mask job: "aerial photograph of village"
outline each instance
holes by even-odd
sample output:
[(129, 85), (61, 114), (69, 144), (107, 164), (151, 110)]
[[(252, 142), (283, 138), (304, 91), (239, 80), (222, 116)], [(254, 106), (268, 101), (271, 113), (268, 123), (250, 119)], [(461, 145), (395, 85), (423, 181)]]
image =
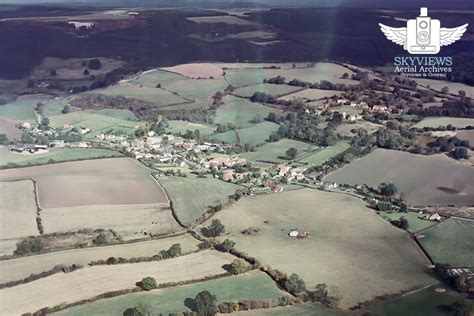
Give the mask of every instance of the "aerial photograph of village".
[(474, 316), (474, 3), (469, 1), (284, 0), (80, 0), (0, 0), (0, 315), (115, 316), (309, 315), (324, 316)]

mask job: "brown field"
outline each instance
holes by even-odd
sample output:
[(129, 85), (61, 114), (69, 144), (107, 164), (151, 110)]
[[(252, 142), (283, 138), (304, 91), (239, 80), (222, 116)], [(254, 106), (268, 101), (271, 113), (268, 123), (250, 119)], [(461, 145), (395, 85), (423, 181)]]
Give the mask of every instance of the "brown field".
[(196, 63), (194, 64), (185, 64), (172, 67), (160, 68), (163, 70), (180, 74), (193, 79), (204, 78), (211, 78), (209, 77), (218, 78), (223, 78), (223, 72), (222, 68), (218, 67), (217, 65), (206, 63)]
[(33, 235), (38, 235), (38, 229), (36, 223), (36, 207), (33, 182), (29, 180), (23, 180), (25, 181), (0, 182), (0, 240), (11, 239)]
[(196, 250), (198, 241), (188, 234), (179, 236), (148, 241), (109, 246), (67, 250), (25, 257), (16, 259), (0, 261), (0, 283), (18, 280), (26, 277), (33, 273), (37, 274), (50, 269), (59, 264), (67, 265), (78, 264), (85, 266), (92, 261), (101, 260), (105, 260), (111, 256), (128, 258), (144, 256), (151, 256), (158, 253), (161, 249), (167, 249), (172, 245), (180, 242), (183, 252)]
[(150, 171), (128, 158), (116, 158), (63, 163), (17, 169), (4, 170), (0, 171), (0, 181), (16, 180), (30, 177), (36, 180), (38, 184), (39, 203), (42, 208), (53, 208), (89, 205), (111, 205), (153, 203), (166, 203), (167, 199), (164, 192), (150, 176)]
[(0, 117), (0, 134), (4, 134), (10, 139), (16, 139), (21, 137), (22, 133), (22, 131), (15, 126), (17, 122)]
[(463, 205), (472, 205), (474, 201), (474, 169), (468, 165), (450, 158), (445, 155), (422, 156), (398, 151), (378, 149), (370, 154), (326, 176), (323, 180), (351, 184), (366, 184), (375, 188), (382, 182), (388, 183), (393, 182), (409, 203), (416, 205), (446, 205), (450, 204)]
[(147, 262), (132, 264), (122, 264), (111, 266), (97, 266), (86, 268), (67, 274), (58, 274), (29, 283), (0, 290), (0, 303), (3, 315), (17, 315), (38, 310), (44, 307), (57, 305), (63, 303), (69, 303), (93, 297), (106, 292), (123, 289), (134, 288), (136, 282), (147, 276), (152, 276), (160, 283), (175, 282), (200, 278), (225, 272), (222, 268), (223, 264), (228, 264), (234, 256), (214, 251), (204, 251), (172, 259), (155, 262)]
[(113, 229), (118, 232), (123, 239), (127, 240), (141, 238), (145, 238), (150, 235), (166, 235), (182, 231), (182, 229), (174, 219), (169, 208), (169, 203), (163, 203), (161, 204), (116, 205), (91, 205), (61, 208), (43, 209), (41, 215), (43, 225), (45, 233), (64, 232), (76, 230), (84, 228), (95, 228)]

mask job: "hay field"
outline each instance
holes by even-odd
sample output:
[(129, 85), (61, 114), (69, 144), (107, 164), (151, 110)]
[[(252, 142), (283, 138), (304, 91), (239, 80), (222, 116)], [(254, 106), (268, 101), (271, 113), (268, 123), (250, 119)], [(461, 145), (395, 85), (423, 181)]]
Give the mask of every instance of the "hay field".
[(226, 96), (224, 99), (224, 105), (221, 105), (217, 110), (214, 120), (214, 124), (220, 124), (225, 125), (228, 123), (232, 123), (238, 128), (245, 128), (254, 125), (252, 122), (256, 117), (262, 118), (266, 118), (270, 112), (281, 113), (281, 110), (271, 108), (258, 103), (253, 103), (246, 99), (230, 96)]
[(350, 144), (346, 141), (340, 141), (334, 145), (326, 147), (317, 152), (298, 161), (298, 162), (310, 165), (311, 166), (318, 166), (333, 158), (339, 154), (350, 148)]
[(453, 266), (464, 267), (474, 267), (474, 221), (470, 220), (465, 220), (457, 218), (449, 218), (443, 222), (430, 228), (427, 230), (422, 232), (422, 236), (418, 237), (419, 242), (432, 258), (435, 263), (447, 263)]
[(227, 264), (234, 258), (230, 255), (213, 251), (205, 251), (172, 259), (155, 262), (148, 262), (129, 264), (122, 264), (111, 266), (97, 266), (86, 268), (67, 274), (57, 274), (26, 284), (0, 290), (0, 304), (5, 315), (17, 315), (38, 310), (44, 307), (57, 305), (63, 303), (70, 303), (93, 297), (106, 292), (123, 289), (134, 288), (136, 282), (147, 276), (152, 276), (160, 283), (175, 282), (200, 278), (217, 274), (223, 273), (222, 265)]
[(383, 182), (388, 183), (393, 182), (401, 193), (403, 193), (408, 203), (415, 205), (446, 205), (450, 204), (461, 205), (470, 205), (474, 203), (474, 169), (468, 165), (450, 158), (444, 155), (433, 155), (429, 156), (417, 155), (399, 151), (379, 149), (326, 176), (323, 180), (341, 183), (354, 184), (366, 184), (372, 187), (376, 187)]
[[(289, 94), (296, 91), (302, 90), (302, 88), (293, 86), (286, 85), (282, 85), (270, 84), (261, 83), (261, 84), (247, 86), (240, 88), (236, 89), (234, 92), (235, 95), (243, 97), (251, 97), (254, 93), (259, 92), (263, 92), (271, 95), (277, 97), (284, 95)], [(284, 98), (286, 97), (281, 97)]]
[[(339, 293), (342, 298), (341, 306), (348, 307), (382, 294), (395, 293), (399, 291), (429, 284), (433, 280), (423, 270), (428, 261), (407, 233), (394, 227), (365, 206), (364, 201), (345, 195), (307, 189), (257, 196), (242, 199), (230, 207), (216, 214), (215, 218), (222, 221), (230, 235), (224, 237), (236, 241), (236, 248), (247, 253), (273, 268), (289, 273), (297, 273), (304, 279), (308, 287), (312, 288), (319, 283), (325, 283), (331, 288), (333, 294)], [(287, 235), (291, 229), (310, 232), (311, 238), (302, 240), (291, 239)], [(252, 236), (243, 235), (240, 231), (251, 227), (260, 229), (260, 233)]]
[(39, 205), (43, 208), (52, 208), (91, 205), (110, 205), (131, 204), (166, 203), (167, 199), (164, 193), (150, 175), (151, 171), (128, 158), (116, 158), (114, 159), (106, 159), (71, 162), (26, 168), (5, 170), (0, 171), (0, 181), (29, 178), (30, 177), (36, 180), (38, 184)]
[(89, 205), (69, 207), (47, 208), (42, 210), (41, 216), (45, 233), (64, 232), (87, 228), (102, 228), (106, 229), (111, 228), (118, 232), (123, 239), (126, 240), (145, 238), (151, 235), (166, 235), (182, 231), (183, 230), (174, 219), (169, 208), (169, 203), (161, 202), (163, 203), (145, 204), (107, 205)]
[(184, 300), (191, 297), (193, 298), (201, 291), (206, 290), (215, 295), (218, 303), (232, 301), (232, 299), (245, 300), (259, 299), (264, 300), (275, 299), (285, 295), (285, 292), (278, 289), (273, 281), (261, 271), (253, 271), (239, 276), (231, 276), (214, 280), (172, 288), (154, 291), (149, 293), (138, 293), (100, 301), (93, 303), (69, 309), (57, 314), (70, 316), (89, 315), (106, 315), (121, 316), (124, 310), (130, 307), (141, 303), (150, 305), (155, 310), (165, 315), (189, 310), (184, 304)]
[(14, 121), (0, 117), (0, 134), (4, 134), (10, 139), (16, 139), (21, 137), (22, 133), (22, 131), (18, 128), (16, 126), (17, 123)]
[(218, 66), (214, 64), (206, 63), (194, 63), (190, 64), (186, 64), (170, 67), (160, 68), (163, 70), (179, 74), (193, 79), (204, 78), (210, 79), (211, 78), (219, 78), (223, 77), (223, 69)]
[(33, 235), (38, 235), (39, 233), (36, 222), (36, 212), (37, 210), (34, 193), (34, 183), (30, 180), (23, 180), (25, 181), (0, 182), (0, 239), (11, 239)]
[(257, 148), (255, 152), (249, 152), (241, 155), (248, 160), (261, 161), (267, 161), (276, 163), (281, 162), (287, 161), (286, 156), (286, 151), (290, 148), (296, 148), (298, 152), (296, 160), (300, 159), (298, 157), (302, 155), (307, 155), (311, 153), (316, 151), (318, 147), (310, 144), (299, 141), (288, 139), (282, 139), (277, 142), (269, 143)]
[(457, 128), (465, 128), (468, 126), (474, 126), (474, 119), (466, 118), (444, 117), (429, 117), (424, 119), (418, 123), (412, 126), (414, 128), (418, 128), (431, 127), (436, 128), (440, 126), (444, 126), (445, 127), (450, 124)]
[(179, 177), (163, 177), (157, 178), (163, 187), (173, 204), (173, 207), (179, 220), (186, 224), (191, 224), (208, 210), (210, 206), (214, 206), (218, 204), (225, 204), (229, 199), (229, 195), (234, 194), (237, 189), (241, 188), (240, 186), (218, 180), (210, 177), (206, 178), (198, 178), (189, 174), (187, 178)]
[(47, 153), (33, 154), (25, 154), (11, 153), (7, 147), (0, 147), (0, 166), (5, 167), (9, 163), (13, 163), (19, 166), (41, 165), (48, 164), (51, 159), (57, 162), (61, 162), (73, 160), (80, 160), (115, 157), (122, 157), (123, 155), (118, 152), (110, 150), (93, 148), (49, 148)]
[(192, 100), (202, 101), (206, 101), (213, 95), (218, 91), (224, 91), (229, 85), (224, 79), (220, 78), (221, 79), (188, 79), (179, 81), (172, 83), (164, 83), (162, 86), (168, 90), (176, 93), (182, 97)]
[(147, 71), (139, 75), (135, 78), (128, 81), (132, 84), (138, 85), (142, 85), (146, 87), (155, 88), (159, 84), (163, 85), (175, 83), (175, 82), (188, 79), (187, 77), (179, 74), (161, 70), (155, 70)]
[(283, 100), (302, 99), (312, 101), (317, 100), (328, 97), (331, 97), (335, 95), (337, 96), (341, 94), (343, 92), (330, 90), (312, 89), (305, 89), (300, 91), (278, 98)]
[(40, 273), (48, 270), (59, 264), (63, 264), (69, 266), (73, 264), (78, 264), (86, 266), (92, 261), (105, 260), (111, 257), (119, 257), (128, 258), (144, 256), (151, 256), (158, 253), (160, 250), (167, 249), (172, 245), (180, 242), (183, 252), (193, 251), (197, 249), (198, 241), (188, 234), (179, 236), (135, 243), (78, 249), (67, 250), (8, 260), (4, 260), (0, 261), (0, 283), (3, 283), (24, 278), (33, 273)]

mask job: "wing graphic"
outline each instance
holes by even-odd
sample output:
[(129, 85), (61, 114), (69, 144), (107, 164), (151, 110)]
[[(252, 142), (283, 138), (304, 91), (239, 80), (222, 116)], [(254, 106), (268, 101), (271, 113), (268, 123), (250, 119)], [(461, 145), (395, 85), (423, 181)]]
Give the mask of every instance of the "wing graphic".
[(397, 44), (401, 45), (406, 46), (407, 32), (407, 31), (406, 27), (399, 28), (395, 28), (387, 26), (383, 24), (379, 23), (381, 30), (385, 35), (388, 39)]
[(446, 46), (451, 44), (455, 42), (460, 39), (465, 32), (467, 28), (468, 24), (464, 24), (464, 25), (454, 28), (441, 28), (440, 31), (440, 45), (442, 46)]

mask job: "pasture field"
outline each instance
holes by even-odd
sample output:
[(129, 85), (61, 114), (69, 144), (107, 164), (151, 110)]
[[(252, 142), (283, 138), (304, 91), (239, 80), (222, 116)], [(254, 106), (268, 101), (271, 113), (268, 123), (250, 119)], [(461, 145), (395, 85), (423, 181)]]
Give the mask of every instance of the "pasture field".
[(108, 108), (104, 109), (100, 109), (98, 110), (88, 109), (87, 111), (88, 113), (102, 115), (119, 119), (129, 121), (139, 121), (138, 119), (132, 111), (123, 109), (117, 109)]
[(419, 214), (414, 212), (406, 212), (408, 213), (400, 212), (378, 212), (382, 217), (388, 220), (399, 220), (403, 216), (408, 220), (409, 226), (406, 230), (412, 234), (438, 224), (437, 222), (430, 221), (418, 218)]
[(10, 80), (6, 79), (0, 79), (0, 93), (11, 93), (15, 92), (20, 91), (26, 87), (27, 85), (27, 79)]
[(172, 84), (179, 81), (188, 79), (187, 77), (179, 74), (161, 70), (152, 70), (143, 73), (128, 82), (132, 84), (141, 86), (142, 85), (151, 88), (155, 88), (159, 84), (163, 85), (167, 85)]
[(474, 87), (464, 84), (455, 82), (438, 80), (434, 80), (418, 78), (414, 78), (414, 79), (418, 84), (423, 86), (425, 87), (430, 86), (432, 90), (433, 89), (440, 92), (443, 87), (447, 87), (449, 88), (449, 92), (453, 94), (458, 94), (459, 90), (463, 90), (465, 91), (467, 96), (474, 97)]
[(176, 134), (184, 134), (189, 130), (194, 132), (195, 130), (199, 130), (202, 136), (207, 135), (213, 134), (215, 130), (215, 126), (192, 122), (187, 121), (171, 120), (167, 121), (168, 125), (167, 130), (166, 128), (167, 133)]
[(312, 166), (318, 166), (323, 164), (327, 161), (331, 159), (341, 153), (350, 148), (350, 144), (346, 141), (338, 141), (335, 145), (326, 147), (313, 154), (302, 159), (297, 161)]
[(135, 120), (130, 120), (122, 119), (107, 115), (97, 114), (86, 111), (78, 111), (49, 117), (50, 121), (50, 126), (57, 129), (61, 129), (66, 125), (73, 127), (80, 127), (89, 128), (92, 132), (96, 132), (100, 131), (105, 132), (110, 129), (121, 128), (126, 132), (125, 135), (132, 135), (138, 127), (145, 125), (145, 122), (138, 122)]
[(130, 240), (144, 238), (154, 235), (167, 235), (179, 232), (183, 230), (174, 219), (169, 208), (169, 203), (143, 204), (111, 205), (89, 205), (69, 207), (46, 208), (42, 210), (41, 216), (45, 233), (62, 232), (73, 231), (86, 228), (99, 229), (97, 228), (113, 229), (125, 240)]
[(298, 156), (305, 155), (309, 154), (316, 151), (318, 147), (310, 144), (299, 141), (288, 139), (282, 139), (277, 142), (269, 143), (257, 148), (255, 152), (249, 152), (242, 155), (242, 157), (249, 160), (260, 161), (267, 161), (276, 163), (280, 162), (287, 161), (286, 156), (286, 151), (290, 148), (296, 148), (298, 152), (296, 159), (298, 160)]
[(419, 242), (432, 258), (435, 263), (447, 263), (453, 266), (464, 267), (474, 267), (474, 221), (455, 218), (450, 218), (437, 225), (436, 225), (427, 230), (422, 232), (422, 236), (418, 237)]
[(468, 126), (474, 126), (474, 119), (468, 118), (445, 117), (427, 117), (429, 118), (424, 118), (423, 120), (416, 124), (411, 127), (415, 128), (419, 128), (430, 127), (436, 128), (440, 126), (444, 126), (445, 127), (450, 124), (457, 128), (461, 128), (459, 129), (465, 128)]
[(218, 91), (223, 91), (227, 88), (229, 84), (223, 79), (188, 79), (179, 81), (169, 84), (163, 84), (162, 86), (168, 90), (176, 93), (182, 97), (192, 100), (206, 101), (213, 95)]
[(229, 200), (228, 196), (234, 194), (237, 189), (241, 188), (240, 186), (218, 180), (210, 177), (206, 178), (198, 178), (193, 175), (188, 175), (188, 177), (160, 177), (158, 180), (165, 190), (173, 204), (173, 207), (179, 220), (187, 225), (191, 224), (208, 210), (210, 206), (214, 206), (218, 204), (224, 204)]
[(384, 126), (363, 120), (351, 123), (345, 123), (338, 125), (335, 132), (343, 137), (347, 137), (346, 136), (350, 137), (356, 135), (351, 131), (353, 130), (362, 129), (366, 130), (369, 134), (372, 134)]
[(222, 265), (229, 263), (234, 257), (229, 254), (220, 253), (216, 251), (204, 251), (171, 259), (154, 262), (147, 262), (128, 264), (121, 264), (110, 266), (96, 266), (82, 269), (66, 274), (57, 274), (25, 284), (0, 290), (0, 304), (5, 315), (18, 315), (29, 312), (33, 312), (47, 306), (54, 306), (64, 303), (70, 303), (93, 297), (106, 292), (124, 289), (135, 288), (135, 283), (148, 276), (154, 277), (159, 283), (175, 282), (196, 279), (223, 273)]
[(219, 78), (223, 78), (223, 69), (215, 64), (203, 63), (193, 63), (191, 64), (186, 64), (169, 67), (161, 68), (162, 70), (167, 71), (185, 76), (194, 79), (204, 78), (206, 79)]
[(256, 124), (253, 126), (245, 128), (238, 130), (232, 130), (224, 133), (212, 135), (212, 139), (223, 141), (232, 144), (237, 144), (240, 140), (240, 144), (245, 144), (247, 143), (254, 146), (264, 143), (270, 136), (272, 134), (278, 131), (279, 125), (272, 122), (264, 121), (263, 122)]
[(151, 171), (128, 158), (116, 158), (112, 159), (105, 159), (63, 163), (17, 169), (0, 170), (0, 181), (6, 181), (19, 179), (32, 178), (36, 180), (38, 184), (39, 205), (43, 208), (53, 208), (92, 205), (144, 204), (149, 203), (167, 203), (166, 195), (151, 176)]
[(216, 295), (217, 303), (233, 301), (231, 299), (246, 300), (259, 299), (263, 300), (276, 299), (286, 294), (278, 289), (273, 281), (265, 273), (258, 271), (252, 271), (243, 275), (233, 276), (172, 288), (153, 291), (149, 293), (143, 293), (131, 294), (110, 299), (103, 300), (69, 309), (57, 314), (59, 315), (77, 316), (82, 315), (96, 315), (105, 314), (113, 316), (120, 316), (128, 308), (141, 303), (150, 305), (154, 311), (167, 315), (171, 313), (181, 312), (190, 310), (184, 305), (185, 298), (193, 298), (201, 291), (208, 290), (211, 294)]
[(308, 88), (279, 98), (279, 99), (286, 100), (299, 99), (303, 99), (308, 101), (312, 101), (317, 100), (328, 97), (331, 97), (335, 95), (337, 96), (341, 94), (343, 92), (331, 90), (311, 89)]
[[(240, 88), (236, 89), (234, 92), (235, 95), (243, 97), (251, 97), (254, 93), (259, 92), (263, 92), (271, 95), (277, 97), (284, 95), (289, 94), (296, 91), (302, 90), (302, 88), (300, 87), (286, 85), (268, 84), (262, 83), (260, 84), (247, 86)], [(286, 97), (281, 97), (284, 98)]]
[(34, 193), (34, 183), (30, 180), (24, 180), (22, 181), (0, 182), (0, 239), (11, 239), (39, 234), (36, 222), (36, 212), (37, 210)]
[[(0, 117), (12, 120), (35, 120), (35, 109), (38, 103), (45, 103), (52, 98), (50, 96), (42, 95), (33, 95), (35, 96), (19, 98), (12, 102), (0, 106)], [(47, 114), (49, 113), (47, 105)]]
[(188, 102), (190, 101), (178, 95), (162, 89), (154, 87), (141, 86), (136, 84), (126, 83), (121, 83), (121, 84), (110, 86), (106, 88), (102, 89), (98, 89), (88, 92), (92, 94), (100, 94), (112, 96), (122, 96), (139, 100), (141, 100), (153, 103), (156, 107), (160, 107), (181, 103)]
[(214, 119), (214, 124), (220, 124), (225, 125), (228, 123), (232, 123), (238, 128), (243, 128), (251, 126), (256, 123), (251, 122), (256, 118), (262, 119), (267, 117), (270, 112), (281, 113), (281, 110), (274, 109), (258, 103), (253, 103), (246, 99), (230, 96), (226, 96), (224, 99), (224, 105), (222, 105), (217, 109), (216, 116)]
[(185, 18), (188, 20), (199, 24), (212, 23), (222, 23), (226, 24), (243, 25), (255, 25), (255, 23), (245, 20), (235, 16), (227, 15), (223, 15), (225, 16), (211, 16), (195, 17), (191, 17)]
[[(424, 265), (429, 263), (420, 250), (407, 233), (394, 227), (365, 206), (363, 201), (343, 194), (331, 193), (308, 189), (302, 189), (275, 194), (262, 195), (244, 198), (215, 215), (225, 226), (229, 234), (224, 237), (235, 241), (237, 249), (257, 258), (262, 263), (289, 274), (296, 273), (301, 276), (311, 290), (317, 283), (326, 283), (333, 294), (341, 297), (341, 306), (346, 308), (376, 296), (410, 289), (415, 286), (424, 286), (433, 281), (424, 271)], [(288, 236), (289, 232), (294, 229), (311, 234), (309, 239), (293, 239)], [(249, 237), (240, 232), (251, 227), (261, 231)], [(357, 291), (353, 290), (357, 283)]]
[(357, 84), (357, 82), (349, 79), (341, 79), (341, 77), (346, 71), (349, 75), (353, 74), (350, 70), (340, 65), (329, 63), (318, 63), (313, 67), (289, 69), (287, 68), (282, 69), (242, 68), (226, 69), (226, 78), (233, 86), (238, 87), (249, 85), (254, 85), (263, 83), (263, 80), (273, 78), (279, 75), (283, 77), (288, 81), (295, 79), (299, 79), (306, 82), (314, 83), (318, 83), (322, 80), (327, 80), (333, 83), (342, 83), (350, 85)]
[(10, 139), (17, 139), (21, 137), (22, 133), (22, 131), (18, 128), (16, 126), (17, 123), (14, 121), (0, 117), (0, 134), (4, 134)]
[(102, 158), (115, 157), (123, 157), (121, 153), (115, 151), (103, 149), (89, 148), (50, 148), (49, 152), (40, 154), (19, 154), (10, 152), (7, 147), (0, 147), (0, 167), (6, 167), (9, 163), (13, 163), (18, 166), (43, 165), (48, 164), (51, 159), (57, 162), (61, 162), (73, 160), (81, 160)]
[(395, 316), (403, 315), (406, 316), (417, 316), (422, 315), (441, 316), (452, 315), (446, 312), (446, 308), (458, 301), (463, 299), (455, 293), (441, 293), (435, 292), (436, 288), (446, 288), (441, 284), (436, 284), (424, 289), (407, 295), (397, 299), (386, 302), (373, 306), (370, 310), (378, 315)]
[(197, 250), (198, 241), (188, 234), (179, 236), (135, 243), (78, 249), (67, 250), (43, 254), (8, 260), (4, 260), (0, 261), (0, 283), (18, 280), (26, 277), (33, 273), (40, 273), (48, 270), (59, 264), (69, 266), (73, 264), (78, 264), (86, 266), (92, 261), (105, 260), (111, 257), (119, 257), (128, 258), (146, 256), (151, 256), (164, 249), (168, 249), (172, 245), (180, 242), (183, 252), (187, 252)]
[(348, 165), (326, 176), (323, 180), (353, 185), (360, 184), (365, 184), (372, 187), (377, 187), (383, 182), (388, 183), (393, 182), (398, 189), (399, 193), (403, 193), (407, 202), (413, 205), (446, 205), (450, 204), (461, 205), (470, 205), (474, 203), (474, 169), (468, 165), (443, 155), (436, 155), (426, 156), (391, 150), (377, 149), (368, 155), (355, 161)]
[(292, 306), (279, 307), (266, 310), (263, 309), (261, 310), (240, 311), (232, 314), (243, 316), (254, 316), (258, 315), (281, 316), (286, 316), (290, 315), (295, 316), (339, 316), (350, 315), (350, 314), (339, 309), (327, 308), (319, 304), (307, 303), (303, 303), (302, 305)]
[(474, 130), (462, 130), (456, 132), (456, 137), (462, 140), (468, 140), (470, 144), (471, 147), (474, 147)]

